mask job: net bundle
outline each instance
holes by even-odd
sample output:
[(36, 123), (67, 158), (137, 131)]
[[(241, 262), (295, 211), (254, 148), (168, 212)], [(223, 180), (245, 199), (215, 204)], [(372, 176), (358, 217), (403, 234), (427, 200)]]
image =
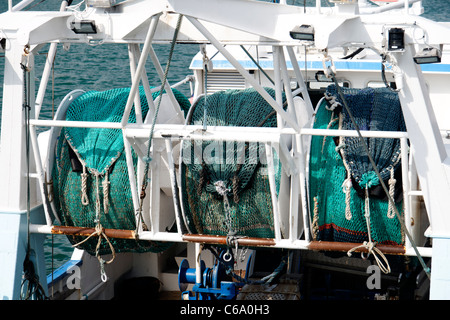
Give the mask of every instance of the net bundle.
[[(183, 215), (188, 231), (192, 233), (220, 235), (238, 234), (242, 236), (257, 237), (274, 237), (273, 215), (272, 204), (267, 167), (267, 160), (265, 156), (265, 144), (253, 142), (221, 141), (206, 141), (192, 140), (183, 142), (181, 169), (182, 196)], [(277, 127), (277, 117), (271, 106), (261, 96), (254, 88), (242, 90), (229, 90), (216, 92), (206, 98), (206, 108), (204, 97), (200, 98), (192, 107), (187, 120), (189, 124), (212, 126), (258, 127)], [(274, 153), (275, 175), (277, 195), (279, 190), (279, 182), (281, 174), (281, 164), (275, 151)], [(267, 92), (274, 98), (274, 90), (266, 88)]]
[[(131, 194), (130, 184), (122, 134), (120, 129), (86, 128), (63, 127), (58, 140), (55, 153), (55, 163), (52, 173), (56, 211), (63, 226), (95, 228), (97, 215), (103, 228), (109, 229), (136, 230), (136, 219)], [(66, 121), (120, 122), (123, 114), (130, 90), (128, 87), (103, 91), (90, 91), (83, 94), (74, 100), (67, 109)], [(109, 238), (116, 252), (158, 252), (166, 249), (172, 244), (168, 243), (128, 239)], [(98, 237), (92, 237), (78, 246), (93, 255), (97, 253)], [(190, 104), (189, 100), (177, 90), (173, 91), (183, 111), (188, 111)], [(144, 90), (140, 86), (139, 93), (143, 118), (148, 113), (148, 105)], [(98, 254), (110, 253), (110, 247), (106, 239), (102, 239)], [(69, 240), (72, 244), (79, 244), (86, 237), (68, 236)], [(129, 119), (130, 123), (136, 123), (136, 114), (133, 106)], [(132, 159), (135, 171), (137, 163), (137, 157), (132, 149)], [(158, 92), (153, 94), (153, 100), (158, 96)]]
[[(404, 236), (401, 230), (401, 224), (391, 206), (359, 137), (335, 137), (313, 136), (311, 142), (309, 185), (310, 189), (310, 211), (313, 218), (313, 234), (316, 240), (350, 242), (360, 243), (368, 240), (368, 230), (365, 214), (370, 215), (370, 233), (373, 241), (385, 244), (403, 244)], [(371, 88), (357, 89), (341, 88), (348, 106), (360, 130), (387, 131), (405, 131), (406, 129), (397, 93), (385, 88)], [(394, 199), (397, 210), (402, 216), (403, 210), (401, 173), (401, 152), (399, 139), (387, 138), (364, 138), (370, 153), (385, 184), (389, 189), (390, 196)], [(316, 109), (314, 128), (355, 130), (352, 122), (334, 85), (329, 85), (324, 98)]]

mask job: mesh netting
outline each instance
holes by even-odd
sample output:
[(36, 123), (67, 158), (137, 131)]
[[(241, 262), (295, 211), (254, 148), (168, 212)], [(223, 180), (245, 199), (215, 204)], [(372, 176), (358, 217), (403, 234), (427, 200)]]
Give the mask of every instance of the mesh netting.
[[(365, 212), (370, 208), (370, 226), (372, 240), (379, 243), (392, 244), (402, 244), (404, 240), (400, 224), (383, 191), (379, 193), (380, 183), (358, 138), (340, 138), (313, 136), (311, 142), (310, 169), (310, 207), (313, 220), (314, 234), (315, 240), (350, 242), (360, 243), (368, 240)], [(397, 94), (385, 88), (350, 89), (342, 88), (348, 105), (361, 131), (363, 130), (405, 131), (405, 126)], [(383, 179), (391, 194), (396, 200), (396, 207), (402, 216), (403, 206), (400, 177), (400, 145), (398, 139), (373, 138), (365, 138), (371, 154)], [(316, 112), (314, 128), (327, 129), (354, 129), (337, 93), (334, 84), (327, 89), (328, 102), (325, 98), (318, 107)], [(369, 202), (368, 209), (365, 203), (368, 197)]]
[[(55, 154), (55, 164), (52, 172), (56, 210), (63, 226), (95, 227), (96, 210), (99, 210), (100, 223), (105, 228), (110, 229), (135, 230), (136, 226), (125, 155), (122, 133), (120, 129), (76, 128), (62, 128), (57, 144)], [(94, 91), (86, 92), (73, 101), (67, 111), (66, 120), (81, 121), (120, 122), (122, 117), (130, 88), (108, 90), (101, 92)], [(131, 240), (127, 239), (109, 239), (114, 247), (115, 252), (144, 252), (148, 251), (157, 252), (167, 249), (171, 244), (167, 243)], [(98, 238), (94, 237), (84, 242), (78, 247), (94, 255), (96, 250)], [(178, 91), (173, 90), (176, 97), (185, 113), (189, 108), (189, 100)], [(147, 114), (148, 105), (142, 86), (139, 91), (143, 117)], [(102, 239), (99, 254), (110, 253), (110, 248), (106, 240)], [(76, 244), (85, 239), (84, 237), (68, 236), (71, 243)], [(129, 122), (137, 122), (133, 106)], [(136, 171), (137, 157), (132, 149), (134, 167)], [(83, 173), (85, 169), (87, 176), (83, 184)], [(154, 99), (158, 96), (158, 92), (153, 94)]]
[[(238, 235), (254, 237), (274, 237), (272, 206), (265, 153), (265, 145), (261, 143), (249, 143), (230, 141), (225, 142), (203, 141), (185, 141), (183, 145), (183, 154), (181, 167), (182, 195), (182, 202), (185, 221), (189, 231), (193, 233), (206, 234), (225, 235), (235, 231)], [(268, 127), (277, 127), (277, 117), (271, 106), (263, 99), (257, 91), (252, 88), (244, 90), (230, 90), (217, 92), (207, 97), (206, 108), (204, 98), (200, 98), (191, 108), (188, 123), (193, 124), (203, 124), (205, 117), (207, 126)], [(275, 173), (276, 184), (278, 193), (281, 170), (281, 164), (275, 151), (274, 153)], [(265, 89), (273, 98), (275, 90)]]

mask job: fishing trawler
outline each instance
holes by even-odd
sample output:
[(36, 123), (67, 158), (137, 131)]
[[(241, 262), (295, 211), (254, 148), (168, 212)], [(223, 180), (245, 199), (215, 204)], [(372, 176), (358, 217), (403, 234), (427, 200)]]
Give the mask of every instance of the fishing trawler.
[[(147, 296), (157, 299), (173, 291), (177, 299), (191, 300), (358, 299), (450, 299), (449, 251), (450, 224), (446, 201), (450, 201), (447, 109), (450, 62), (447, 51), (450, 25), (422, 18), (422, 2), (415, 0), (392, 1), (330, 0), (331, 6), (323, 6), (319, 0), (309, 7), (249, 0), (106, 0), (62, 1), (60, 11), (23, 11), (33, 0), (22, 0), (0, 15), (0, 44), (5, 58), (0, 153), (0, 276), (0, 296), (4, 299), (122, 299)], [(87, 91), (74, 87), (60, 102), (52, 120), (41, 117), (57, 45), (70, 51), (70, 44), (105, 46), (116, 43), (128, 47), (131, 80), (129, 87)], [(72, 256), (64, 265), (47, 275), (43, 245), (46, 234), (67, 238), (74, 247)], [(183, 82), (172, 84), (167, 80), (176, 47), (187, 44), (200, 46)], [(48, 51), (42, 74), (36, 74), (35, 58), (43, 48)], [(161, 61), (154, 52), (154, 44), (168, 44), (168, 61)], [(148, 62), (155, 68), (159, 79), (147, 78)], [(190, 84), (192, 93), (187, 98), (177, 87)], [(86, 58), (79, 54), (80, 74)], [(98, 74), (110, 71), (97, 65)]]

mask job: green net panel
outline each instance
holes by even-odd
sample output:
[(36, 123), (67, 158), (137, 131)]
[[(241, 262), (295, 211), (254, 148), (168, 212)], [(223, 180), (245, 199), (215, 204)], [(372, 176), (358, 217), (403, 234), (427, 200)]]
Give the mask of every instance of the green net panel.
[[(182, 150), (181, 173), (183, 217), (189, 232), (201, 234), (224, 235), (235, 233), (242, 236), (257, 237), (274, 237), (272, 201), (269, 184), (269, 180), (265, 155), (265, 145), (261, 143), (249, 143), (230, 141), (225, 142), (203, 141), (184, 141)], [(203, 124), (205, 117), (207, 126), (268, 127), (277, 127), (277, 117), (271, 106), (264, 100), (256, 90), (251, 88), (243, 90), (230, 90), (217, 92), (207, 97), (206, 108), (204, 97), (200, 98), (192, 107), (187, 120), (188, 124)], [(281, 173), (281, 164), (275, 151), (274, 153), (276, 189), (278, 195)], [(274, 98), (274, 89), (265, 89)]]
[[(55, 164), (52, 171), (54, 190), (55, 206), (62, 225), (82, 227), (95, 227), (96, 213), (98, 209), (101, 224), (104, 228), (111, 229), (136, 230), (136, 225), (124, 148), (122, 133), (120, 129), (76, 128), (64, 127), (58, 139), (55, 154)], [(123, 114), (130, 90), (129, 88), (119, 88), (100, 92), (96, 91), (90, 91), (83, 94), (74, 100), (67, 109), (66, 120), (77, 121), (120, 122)], [(169, 248), (170, 243), (131, 240), (114, 238), (110, 240), (116, 252), (158, 252)], [(78, 246), (91, 254), (95, 255), (98, 238), (94, 237)], [(183, 111), (187, 112), (190, 106), (189, 100), (178, 91), (173, 90), (176, 97)], [(148, 110), (148, 104), (142, 86), (139, 90), (142, 112), (144, 118)], [(104, 238), (98, 254), (111, 253), (110, 248)], [(75, 244), (81, 242), (86, 237), (68, 236), (71, 243)], [(129, 119), (130, 123), (137, 122), (133, 106)], [(136, 171), (137, 157), (132, 149), (134, 167)], [(83, 175), (84, 170), (87, 175), (83, 183)], [(158, 92), (153, 94), (154, 99), (158, 96)]]
[[(310, 199), (310, 213), (313, 220), (313, 237), (317, 240), (361, 243), (368, 240), (368, 231), (365, 217), (366, 209), (370, 209), (370, 225), (372, 241), (385, 244), (403, 244), (404, 238), (399, 221), (389, 203), (360, 140), (356, 137), (333, 137), (313, 136), (311, 142), (309, 177)], [(361, 130), (391, 131), (406, 131), (399, 100), (397, 94), (386, 88), (374, 88), (356, 89), (342, 88), (347, 103), (356, 122)], [(401, 172), (400, 145), (399, 139), (371, 138), (364, 138), (371, 154), (400, 214), (403, 215)], [(355, 129), (333, 84), (326, 91), (327, 99), (323, 99), (316, 110), (314, 128), (325, 129)], [(366, 207), (366, 200), (370, 201)]]

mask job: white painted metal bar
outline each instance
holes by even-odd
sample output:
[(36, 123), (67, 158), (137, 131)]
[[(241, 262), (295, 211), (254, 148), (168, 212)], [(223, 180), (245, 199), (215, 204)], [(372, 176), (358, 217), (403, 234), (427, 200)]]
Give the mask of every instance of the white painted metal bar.
[(362, 14), (371, 14), (380, 13), (388, 11), (395, 9), (399, 9), (403, 7), (405, 8), (405, 11), (407, 15), (409, 11), (409, 3), (413, 4), (414, 3), (422, 1), (420, 0), (401, 0), (397, 2), (389, 3), (388, 5), (384, 5), (372, 8), (363, 8), (361, 11)]
[(201, 261), (200, 256), (201, 252), (200, 247), (200, 243), (195, 243), (195, 266), (196, 272), (195, 270), (196, 278), (196, 284), (201, 284), (202, 282), (202, 278)]
[(288, 114), (289, 114), (296, 119), (297, 119), (296, 112), (293, 99), (293, 94), (290, 85), (290, 79), (288, 73), (285, 56), (284, 54), (283, 47), (280, 47), (278, 54), (279, 66), (280, 67), (281, 77), (283, 81), (284, 87), (284, 92), (285, 92), (288, 105), (288, 111), (287, 109)]
[(423, 196), (423, 192), (421, 190), (417, 190), (419, 186), (417, 173), (414, 162), (414, 152), (413, 148), (410, 148), (409, 163), (409, 167), (408, 178), (410, 186), (409, 193), (410, 199), (411, 217), (413, 225), (411, 234), (414, 239), (419, 239), (422, 237), (421, 230), (422, 226), (421, 215), (421, 207), (420, 200), (417, 198)]
[[(298, 234), (299, 208), (299, 196), (298, 196), (300, 192), (299, 187), (299, 178), (297, 174), (291, 175), (290, 180), (290, 194), (289, 217), (289, 240), (293, 241), (297, 240), (299, 236)], [(296, 147), (294, 147), (294, 157), (298, 156), (297, 153)], [(299, 211), (303, 214), (303, 210)]]
[(450, 188), (447, 175), (448, 171), (448, 155), (440, 132), (438, 128), (438, 123), (424, 78), (419, 66), (415, 64), (413, 59), (415, 52), (414, 45), (408, 45), (402, 53), (394, 53), (396, 61), (401, 72), (403, 87), (398, 93), (406, 125), (409, 129), (408, 135), (411, 146), (414, 150), (414, 154), (419, 156), (413, 157), (424, 196), (424, 200), (430, 222), (432, 233), (441, 236), (445, 234), (450, 238), (450, 232), (446, 226), (450, 225), (450, 217), (447, 212), (450, 205)]
[(47, 225), (52, 225), (52, 220), (48, 209), (48, 205), (44, 189), (46, 187), (45, 180), (44, 170), (43, 170), (37, 137), (36, 131), (34, 126), (30, 125), (29, 132), (30, 136), (31, 144), (34, 157), (37, 174), (38, 182), (39, 180), (39, 189), (42, 201)]
[(28, 5), (35, 1), (36, 0), (22, 0), (22, 1), (13, 6), (11, 10), (9, 11), (19, 11), (26, 7)]
[(225, 48), (200, 22), (196, 19), (188, 16), (185, 17), (217, 48), (216, 49), (221, 52), (224, 56), (236, 69), (261, 95), (280, 115), (290, 126), (296, 130), (300, 129), (295, 121), (295, 119), (291, 119), (289, 116), (275, 100), (259, 85), (258, 81), (245, 70), (241, 65)]
[(142, 53), (137, 66), (135, 72), (132, 82), (128, 99), (125, 107), (124, 114), (122, 118), (122, 127), (125, 127), (128, 121), (134, 99), (135, 96), (139, 88), (139, 84), (141, 79), (143, 69), (145, 65), (149, 51), (151, 47), (151, 43), (157, 27), (159, 19), (160, 14), (152, 16), (149, 27), (144, 44)]
[[(145, 67), (145, 65), (143, 68), (141, 80), (142, 82), (146, 98), (149, 106), (149, 110), (146, 119), (153, 119), (154, 114), (156, 109), (156, 107), (153, 100), (152, 93), (160, 90), (160, 88), (154, 88), (153, 92), (151, 88), (147, 77), (147, 73)], [(135, 62), (140, 60), (141, 54), (139, 44), (129, 44), (130, 49), (133, 55), (133, 58)]]
[[(232, 140), (250, 142), (277, 142), (280, 135), (293, 135), (297, 133), (291, 128), (283, 128), (285, 129), (273, 128), (241, 127), (231, 127), (209, 126), (207, 132), (202, 132), (202, 126), (196, 125), (189, 126), (181, 125), (157, 125), (155, 127), (154, 138), (167, 138), (185, 140), (190, 140), (194, 139), (203, 140)], [(300, 131), (300, 135), (335, 136), (340, 136), (357, 137), (359, 133), (355, 130), (310, 129), (305, 128)], [(408, 138), (407, 132), (386, 131), (361, 131), (362, 137), (387, 138)], [(128, 137), (141, 138), (148, 138), (148, 131), (151, 128), (147, 125), (140, 126), (138, 129), (136, 125), (130, 125), (125, 129)]]
[[(162, 138), (176, 140), (202, 140), (221, 141), (266, 142), (278, 143), (282, 134), (291, 135), (295, 134), (294, 130), (290, 128), (281, 129), (275, 128), (238, 127), (230, 127), (210, 126), (206, 132), (202, 132), (202, 126), (196, 125), (191, 126), (177, 125), (155, 125), (154, 139)], [(137, 129), (133, 128), (129, 128), (125, 129), (127, 137), (138, 139), (147, 139), (150, 128), (146, 127)]]
[[(22, 58), (24, 47), (18, 44), (16, 40), (10, 38), (10, 49), (5, 51), (4, 74), (4, 87), (2, 100), (0, 168), (0, 175), (2, 183), (0, 185), (0, 202), (3, 212), (20, 212), (26, 208), (26, 194), (25, 190), (26, 180), (26, 171), (25, 160), (19, 161), (17, 159), (25, 159), (26, 147), (25, 145), (24, 114), (22, 106), (24, 101), (24, 84), (23, 71), (20, 64), (23, 63)], [(30, 97), (29, 105), (34, 107), (34, 69), (33, 65), (34, 59), (33, 53), (30, 53), (28, 57), (30, 65), (32, 67), (30, 74), (31, 83), (29, 83)], [(32, 183), (31, 188), (31, 194), (35, 193), (34, 186)]]
[(267, 172), (269, 180), (269, 184), (271, 193), (272, 204), (273, 216), (275, 239), (277, 241), (281, 239), (280, 221), (280, 217), (278, 199), (276, 195), (276, 190), (274, 166), (272, 147), (270, 144), (266, 143), (265, 145), (265, 149), (267, 160)]
[[(330, 129), (311, 129), (305, 128), (300, 130), (300, 134), (304, 135), (327, 136), (339, 136), (354, 137), (358, 137), (358, 132), (355, 130), (342, 130), (336, 129), (338, 130)], [(388, 131), (360, 131), (362, 137), (385, 138), (408, 138), (408, 132)]]
[(172, 143), (169, 139), (165, 139), (165, 144), (167, 153), (168, 163), (169, 172), (171, 181), (172, 195), (174, 207), (176, 221), (178, 233), (181, 237), (181, 233), (182, 227), (180, 218), (181, 216), (180, 207), (177, 184), (175, 168), (173, 156), (174, 156), (173, 151)]
[(118, 129), (122, 129), (122, 124), (115, 122), (105, 122), (83, 121), (76, 121), (54, 120), (39, 120), (31, 119), (30, 124), (35, 126), (52, 127), (66, 127), (89, 128), (95, 128)]
[[(137, 61), (140, 61), (136, 57), (134, 50), (135, 44), (129, 44), (128, 47), (128, 53), (129, 57), (130, 69), (131, 78), (134, 79), (136, 75), (136, 67)], [(138, 124), (142, 124), (143, 122), (143, 118), (141, 105), (140, 100), (140, 96), (141, 95), (137, 94), (134, 97), (134, 102), (136, 119), (136, 123)], [(142, 79), (145, 77), (141, 77)]]
[[(211, 140), (226, 140), (237, 139), (240, 141), (277, 141), (276, 136), (274, 139), (273, 135), (289, 134), (293, 135), (296, 132), (291, 128), (278, 129), (278, 128), (237, 127), (231, 127), (209, 126), (207, 132), (202, 133), (202, 126), (194, 125), (189, 126), (177, 124), (156, 124), (154, 138), (188, 139)], [(67, 127), (90, 128), (122, 129), (121, 123), (111, 122), (73, 121), (53, 120), (30, 120), (30, 123), (35, 126), (52, 127)], [(128, 124), (126, 128), (124, 129), (128, 137), (141, 138), (148, 138), (148, 133), (151, 128), (151, 124), (136, 125), (138, 124)], [(243, 134), (255, 135), (252, 137), (243, 136)], [(235, 136), (231, 137), (229, 135), (235, 132)], [(257, 135), (261, 135), (261, 139), (258, 139)]]
[(304, 100), (310, 108), (311, 112), (312, 114), (314, 110), (314, 106), (312, 104), (309, 94), (307, 90), (306, 83), (304, 80), (303, 76), (299, 67), (298, 62), (292, 47), (288, 46), (287, 45), (286, 49), (288, 53), (290, 61), (294, 71), (295, 77), (296, 75), (297, 82), (302, 94), (302, 96)]
[(303, 221), (304, 235), (307, 242), (311, 241), (310, 236), (309, 209), (308, 206), (308, 201), (307, 182), (306, 177), (307, 173), (306, 171), (305, 154), (303, 146), (303, 139), (301, 134), (298, 134), (295, 139), (298, 152), (298, 167), (299, 171), (298, 175), (301, 197), (301, 210)]
[(139, 204), (138, 186), (135, 174), (134, 166), (131, 151), (131, 147), (129, 142), (126, 138), (124, 132), (123, 135), (124, 148), (126, 155), (126, 161), (128, 173), (130, 187), (132, 199), (136, 222), (136, 226), (138, 226), (138, 233), (142, 229), (142, 225), (139, 220), (139, 208), (140, 202)]
[[(37, 95), (35, 101), (35, 119), (38, 119), (42, 105), (51, 71), (53, 67), (53, 63), (56, 55), (57, 45), (58, 43), (54, 42), (50, 44), (44, 68), (42, 75), (40, 84)], [(60, 12), (65, 11), (68, 4), (67, 1), (62, 1), (60, 8)]]
[[(400, 140), (401, 148), (401, 155), (402, 163), (401, 161), (402, 183), (403, 193), (404, 213), (405, 225), (410, 235), (412, 235), (411, 220), (411, 205), (410, 196), (408, 195), (410, 190), (410, 186), (408, 174), (409, 170), (409, 165), (408, 146), (406, 138), (401, 138)], [(405, 245), (406, 249), (412, 248), (411, 242), (407, 236), (405, 240)]]
[(155, 141), (152, 145), (152, 160), (150, 164), (150, 174), (151, 180), (149, 185), (151, 186), (150, 191), (150, 216), (151, 228), (150, 232), (154, 233), (159, 232), (160, 222), (159, 215), (160, 217), (160, 191), (161, 193), (160, 184), (160, 178), (161, 156), (161, 152), (159, 146), (161, 143), (161, 141)]
[[(168, 81), (166, 80), (165, 84), (164, 85), (165, 90), (172, 104), (172, 106), (174, 110), (174, 114), (175, 114), (184, 118), (182, 115), (182, 111), (181, 108), (172, 91)], [(152, 46), (151, 46), (149, 50), (149, 54), (150, 58), (151, 59), (161, 81), (161, 85), (160, 88), (162, 86), (162, 82), (164, 79), (164, 72), (155, 52)]]
[(317, 13), (320, 14), (321, 14), (321, 0), (316, 0), (316, 5)]
[[(281, 83), (280, 64), (280, 57), (279, 59), (280, 53), (280, 46), (272, 46), (273, 56), (274, 79), (275, 91), (275, 99), (276, 103), (280, 106), (283, 106), (282, 91)], [(279, 113), (277, 113), (277, 124), (278, 128), (283, 128), (284, 126), (283, 119)]]

